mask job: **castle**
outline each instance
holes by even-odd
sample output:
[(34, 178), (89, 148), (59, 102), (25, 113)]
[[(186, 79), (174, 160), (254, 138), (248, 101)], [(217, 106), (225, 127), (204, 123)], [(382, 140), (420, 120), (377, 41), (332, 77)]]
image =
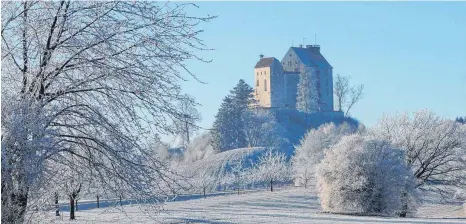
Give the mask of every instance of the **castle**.
[(255, 84), (255, 96), (258, 106), (268, 108), (281, 108), (285, 107), (292, 108), (296, 108), (297, 88), (299, 80), (299, 74), (306, 68), (311, 68), (315, 76), (316, 85), (318, 96), (319, 111), (324, 112), (333, 112), (333, 80), (332, 67), (320, 52), (320, 45), (301, 45), (298, 47), (290, 47), (281, 62), (274, 57), (265, 57), (260, 54), (260, 59), (254, 68)]

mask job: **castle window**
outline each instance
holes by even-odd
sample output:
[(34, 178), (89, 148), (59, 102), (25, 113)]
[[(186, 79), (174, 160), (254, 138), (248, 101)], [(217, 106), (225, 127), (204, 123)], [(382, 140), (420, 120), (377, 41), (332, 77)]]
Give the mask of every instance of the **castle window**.
[(267, 91), (267, 81), (268, 80), (264, 79), (264, 91)]
[(256, 86), (259, 86), (259, 80), (256, 80)]
[(264, 75), (266, 75), (266, 71), (264, 71)]

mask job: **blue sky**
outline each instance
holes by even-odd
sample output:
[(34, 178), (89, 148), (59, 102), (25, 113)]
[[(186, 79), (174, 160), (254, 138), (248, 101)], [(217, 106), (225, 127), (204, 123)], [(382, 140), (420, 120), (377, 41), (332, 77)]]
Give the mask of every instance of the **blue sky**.
[(205, 85), (192, 80), (182, 84), (184, 91), (194, 96), (202, 106), (198, 107), (203, 117), (201, 127), (210, 128), (223, 98), (235, 86), (239, 79), (244, 79), (248, 84), (253, 84), (253, 68), (261, 53), (281, 59), (291, 45), (301, 44), (306, 37), (304, 44), (314, 44), (314, 35), (317, 34), (317, 44), (321, 45), (321, 52), (334, 68), (334, 74), (350, 75), (352, 84), (365, 84), (365, 97), (352, 109), (351, 114), (368, 126), (372, 126), (385, 113), (410, 112), (421, 109), (429, 109), (444, 117), (466, 116), (466, 2), (361, 2), (357, 3), (343, 2), (199, 2), (196, 14), (220, 16), (211, 22), (201, 26), (205, 31), (201, 36), (207, 46), (216, 50), (200, 54), (208, 59), (214, 59), (211, 63), (188, 62), (188, 66), (202, 80), (209, 83)]

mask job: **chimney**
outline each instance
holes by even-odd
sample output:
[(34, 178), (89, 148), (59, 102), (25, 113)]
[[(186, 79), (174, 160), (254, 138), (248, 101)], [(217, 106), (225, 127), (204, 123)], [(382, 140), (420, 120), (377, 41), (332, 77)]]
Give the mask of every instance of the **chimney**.
[(306, 45), (306, 48), (310, 49), (311, 51), (316, 53), (320, 53), (320, 45)]
[(261, 59), (265, 56), (262, 54), (259, 55)]

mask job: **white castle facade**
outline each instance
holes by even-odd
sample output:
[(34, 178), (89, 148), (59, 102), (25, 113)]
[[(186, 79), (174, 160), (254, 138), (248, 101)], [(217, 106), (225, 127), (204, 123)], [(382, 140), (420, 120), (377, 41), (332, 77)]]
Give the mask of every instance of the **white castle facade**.
[(281, 62), (274, 57), (261, 57), (254, 69), (255, 85), (255, 96), (258, 106), (268, 108), (281, 108), (285, 107), (292, 108), (296, 108), (297, 88), (299, 80), (299, 75), (305, 67), (312, 69), (316, 77), (314, 80), (317, 88), (319, 109), (322, 112), (333, 112), (333, 76), (332, 67), (320, 52), (320, 45), (306, 45), (304, 48), (301, 44), (299, 47), (290, 47)]

